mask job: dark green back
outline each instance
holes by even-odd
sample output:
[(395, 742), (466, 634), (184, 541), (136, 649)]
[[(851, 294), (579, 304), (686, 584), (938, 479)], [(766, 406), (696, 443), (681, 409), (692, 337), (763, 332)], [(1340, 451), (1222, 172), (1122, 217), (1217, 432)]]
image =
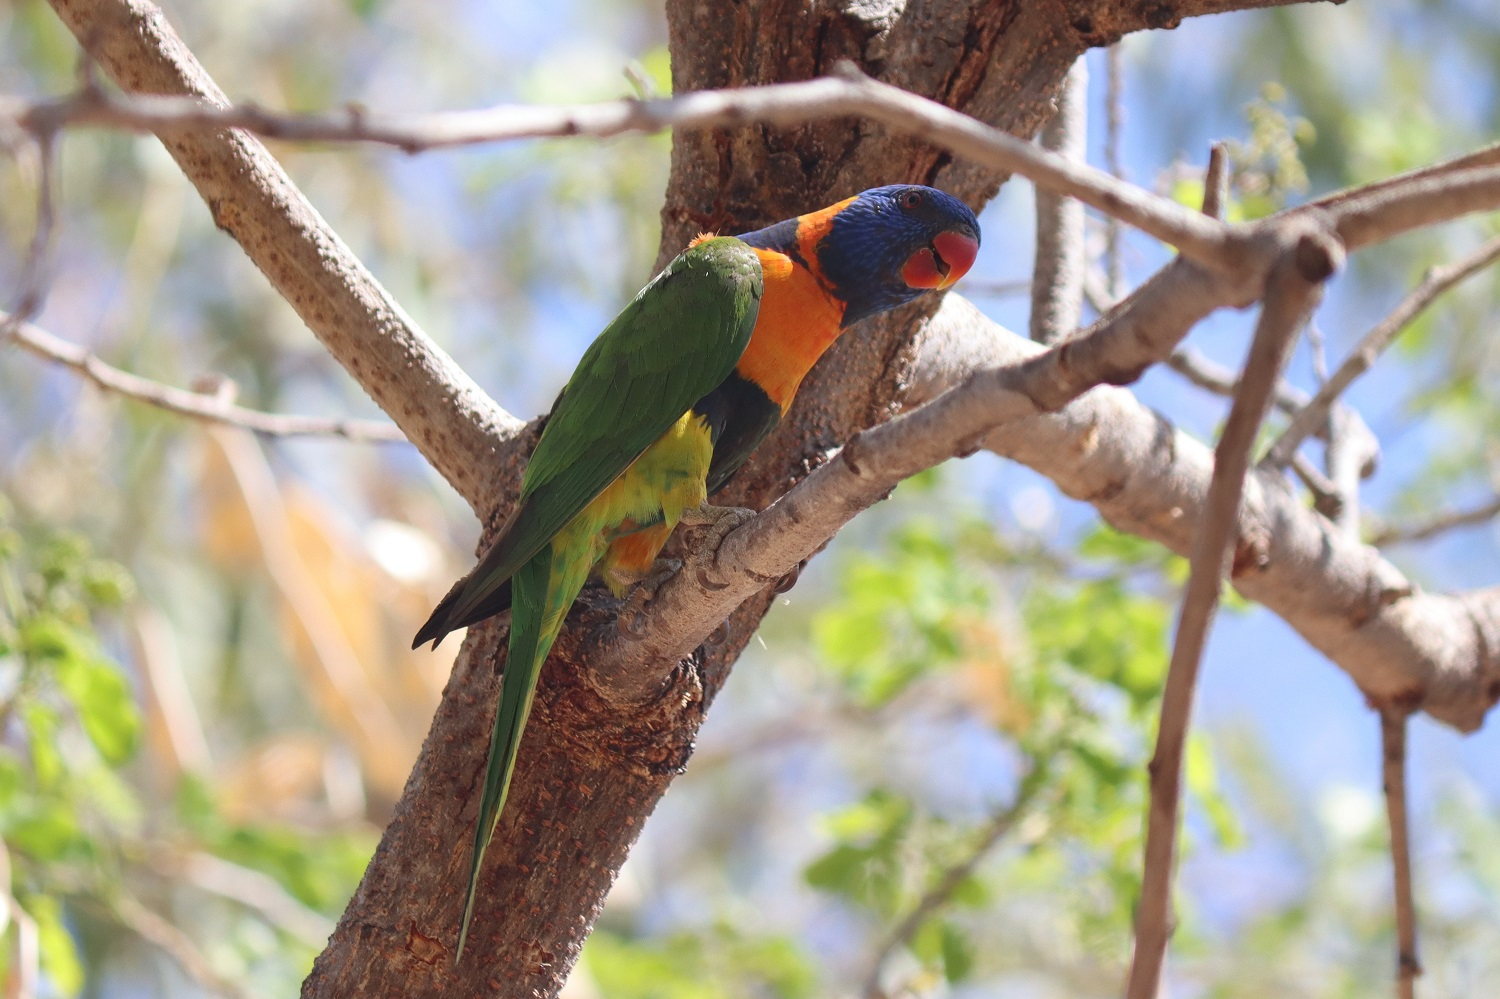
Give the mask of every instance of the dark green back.
[[(705, 241), (683, 252), (632, 300), (588, 348), (555, 405), (524, 474), (519, 507), (500, 537), (462, 587), (467, 593), (481, 595), (508, 578), (678, 420), (696, 402), (726, 379), (747, 345), (757, 316), (763, 284), (759, 259), (746, 244), (729, 236)], [(450, 609), (455, 620), (464, 616), (463, 597)]]

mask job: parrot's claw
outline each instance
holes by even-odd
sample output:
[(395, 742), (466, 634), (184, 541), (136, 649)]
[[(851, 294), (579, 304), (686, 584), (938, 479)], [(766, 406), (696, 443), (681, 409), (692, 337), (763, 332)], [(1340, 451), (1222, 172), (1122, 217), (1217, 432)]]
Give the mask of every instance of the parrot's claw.
[(680, 524), (687, 527), (719, 527), (729, 520), (731, 525), (721, 530), (716, 530), (717, 537), (722, 537), (754, 516), (756, 511), (742, 507), (718, 506), (705, 501), (697, 507), (684, 510), (679, 519)]
[(655, 560), (650, 571), (640, 579), (621, 606), (618, 626), (633, 638), (641, 638), (645, 630), (646, 609), (664, 583), (682, 570), (683, 562), (679, 559), (662, 557)]
[(723, 589), (728, 584), (719, 568), (717, 559), (719, 550), (728, 535), (755, 517), (757, 512), (748, 508), (712, 506), (706, 502), (694, 510), (685, 512), (681, 520), (684, 525), (707, 527), (709, 536), (693, 549), (692, 559), (695, 564), (698, 581), (707, 589)]

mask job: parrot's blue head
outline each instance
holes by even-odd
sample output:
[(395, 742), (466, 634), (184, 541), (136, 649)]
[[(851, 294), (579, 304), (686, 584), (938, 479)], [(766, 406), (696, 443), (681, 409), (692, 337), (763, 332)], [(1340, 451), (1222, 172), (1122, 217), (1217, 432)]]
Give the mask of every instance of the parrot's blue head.
[(928, 290), (948, 288), (968, 271), (975, 259), (981, 239), (977, 219), (966, 203), (942, 191), (919, 185), (891, 185), (870, 189), (827, 211), (826, 229), (814, 245), (818, 264), (835, 294), (847, 303), (843, 326), (909, 302)]

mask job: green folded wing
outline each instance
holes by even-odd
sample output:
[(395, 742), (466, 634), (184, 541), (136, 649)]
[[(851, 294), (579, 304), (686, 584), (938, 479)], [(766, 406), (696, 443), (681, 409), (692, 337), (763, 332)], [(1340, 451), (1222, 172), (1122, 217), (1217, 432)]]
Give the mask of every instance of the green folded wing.
[(674, 424), (696, 402), (728, 377), (747, 345), (758, 311), (763, 282), (758, 256), (746, 244), (729, 236), (707, 240), (683, 252), (633, 299), (588, 348), (554, 408), (525, 471), (519, 507), (499, 539), (464, 583), (447, 619), (460, 621), (471, 603), (501, 584)]

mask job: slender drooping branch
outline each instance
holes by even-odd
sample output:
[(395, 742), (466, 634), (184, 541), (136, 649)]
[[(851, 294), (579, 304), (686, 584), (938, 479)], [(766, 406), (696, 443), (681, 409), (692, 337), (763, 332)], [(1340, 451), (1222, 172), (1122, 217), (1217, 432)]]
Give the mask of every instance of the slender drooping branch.
[(1260, 318), (1230, 414), (1217, 448), (1204, 518), (1198, 528), (1162, 698), (1156, 748), (1150, 767), (1150, 798), (1140, 900), (1137, 907), (1135, 948), (1127, 988), (1128, 999), (1155, 999), (1172, 922), (1171, 899), (1180, 806), (1182, 766), (1199, 667), (1226, 573), (1232, 572), (1243, 488), (1254, 438), (1269, 409), (1274, 389), (1301, 327), (1317, 303), (1323, 284), (1341, 264), (1342, 254), (1337, 244), (1306, 239), (1291, 247), (1271, 273)]
[(157, 382), (109, 365), (86, 348), (57, 337), (15, 315), (0, 313), (0, 344), (8, 338), (19, 347), (47, 361), (66, 367), (102, 390), (200, 421), (237, 426), (270, 436), (332, 436), (354, 441), (405, 442), (406, 438), (394, 424), (375, 420), (335, 419), (270, 413), (238, 406), (225, 394), (184, 389)]
[(1266, 453), (1264, 461), (1276, 466), (1284, 465), (1305, 438), (1327, 423), (1332, 405), (1353, 382), (1370, 368), (1378, 358), (1416, 318), (1445, 292), (1500, 258), (1500, 237), (1489, 241), (1463, 258), (1448, 265), (1431, 269), (1419, 284), (1388, 314), (1365, 334), (1342, 364), (1296, 416)]
[(1454, 529), (1462, 527), (1483, 524), (1500, 516), (1500, 496), (1494, 496), (1472, 507), (1444, 512), (1425, 520), (1410, 524), (1385, 526), (1376, 531), (1370, 543), (1377, 546), (1399, 543), (1427, 540)]
[(956, 892), (972, 876), (979, 866), (1016, 827), (1018, 821), (1036, 805), (1038, 796), (1046, 787), (1052, 771), (1044, 765), (1039, 764), (1021, 777), (1015, 797), (1010, 804), (993, 814), (964, 855), (943, 870), (937, 879), (885, 936), (874, 952), (862, 991), (866, 999), (887, 999), (889, 994), (882, 983), (889, 960), (899, 949), (908, 945), (925, 923), (951, 902)]
[(1417, 951), (1417, 927), (1411, 861), (1405, 772), (1407, 759), (1406, 736), (1408, 712), (1392, 705), (1379, 712), (1382, 752), (1382, 783), (1386, 801), (1394, 884), (1394, 904), (1397, 928), (1397, 950), (1396, 979), (1399, 999), (1415, 999), (1415, 979), (1423, 973)]

